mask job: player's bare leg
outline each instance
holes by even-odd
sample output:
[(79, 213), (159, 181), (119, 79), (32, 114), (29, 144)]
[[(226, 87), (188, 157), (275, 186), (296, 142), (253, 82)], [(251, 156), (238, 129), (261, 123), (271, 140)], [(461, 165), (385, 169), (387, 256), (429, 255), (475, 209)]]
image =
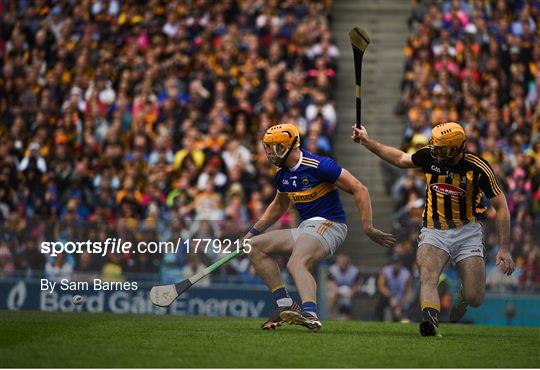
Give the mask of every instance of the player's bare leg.
[(272, 255), (283, 254), (288, 255), (292, 252), (294, 245), (294, 240), (291, 234), (290, 230), (275, 230), (251, 238), (251, 243), (252, 249), (248, 255), (256, 271), (270, 290), (278, 286), (283, 285), (278, 265)]
[(439, 277), (444, 267), (449, 259), (449, 255), (444, 251), (434, 246), (427, 244), (423, 244), (418, 248), (417, 255), (417, 263), (420, 274), (420, 300), (423, 318), (420, 327), (420, 331), (423, 336), (431, 336), (438, 335), (438, 326), (440, 307), (440, 298), (437, 290)]
[(251, 238), (251, 243), (252, 249), (248, 255), (256, 271), (266, 285), (272, 292), (276, 301), (277, 308), (273, 314), (262, 326), (263, 329), (274, 329), (281, 325), (282, 321), (279, 315), (285, 309), (299, 310), (299, 306), (292, 301), (287, 292), (281, 277), (279, 267), (272, 255), (281, 254), (289, 255), (293, 249), (294, 240), (291, 234), (290, 230), (275, 230)]
[(287, 264), (287, 267), (293, 277), (302, 301), (316, 301), (316, 282), (310, 270), (315, 264), (327, 256), (328, 253), (319, 240), (312, 236), (307, 234), (301, 234), (298, 238), (296, 245), (291, 255)]
[(457, 267), (462, 281), (462, 287), (457, 302), (452, 308), (450, 316), (450, 322), (457, 322), (461, 320), (465, 314), (468, 306), (477, 307), (483, 302), (485, 291), (485, 283), (486, 275), (485, 260), (478, 256), (472, 256), (462, 260), (457, 263)]
[(321, 325), (316, 312), (317, 308), (316, 303), (316, 282), (310, 270), (318, 262), (327, 256), (328, 253), (319, 240), (312, 236), (307, 234), (300, 234), (288, 263), (287, 267), (293, 278), (302, 301), (302, 312), (290, 311), (284, 311), (281, 315), (282, 319), (291, 324), (297, 324), (305, 326), (312, 330), (316, 331), (320, 329)]

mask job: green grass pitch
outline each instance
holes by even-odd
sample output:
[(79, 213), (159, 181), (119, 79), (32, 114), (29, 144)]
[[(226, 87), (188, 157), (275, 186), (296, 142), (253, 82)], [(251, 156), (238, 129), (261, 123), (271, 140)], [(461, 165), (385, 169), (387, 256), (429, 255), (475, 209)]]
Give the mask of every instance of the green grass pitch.
[(443, 338), (424, 338), (419, 335), (417, 324), (370, 323), (323, 321), (323, 330), (314, 334), (302, 327), (285, 325), (274, 331), (263, 331), (259, 328), (261, 320), (249, 319), (136, 315), (73, 313), (15, 312), (2, 311), (0, 317), (0, 365), (4, 367), (261, 367), (540, 367), (540, 328), (484, 327), (468, 325), (442, 325)]

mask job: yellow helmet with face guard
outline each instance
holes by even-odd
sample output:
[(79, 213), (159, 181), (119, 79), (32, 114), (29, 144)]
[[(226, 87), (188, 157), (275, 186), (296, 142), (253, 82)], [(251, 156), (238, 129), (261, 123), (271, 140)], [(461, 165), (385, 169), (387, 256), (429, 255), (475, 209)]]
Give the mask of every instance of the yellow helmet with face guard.
[(434, 158), (439, 161), (445, 163), (453, 159), (464, 151), (466, 140), (466, 134), (463, 128), (460, 124), (453, 122), (449, 122), (445, 123), (439, 124), (432, 128), (432, 133), (430, 139), (431, 153)]
[(272, 163), (278, 166), (282, 166), (290, 153), (294, 148), (298, 148), (300, 145), (300, 136), (298, 128), (293, 124), (289, 123), (287, 124), (281, 124), (270, 127), (265, 133), (263, 139), (263, 143), (267, 156)]

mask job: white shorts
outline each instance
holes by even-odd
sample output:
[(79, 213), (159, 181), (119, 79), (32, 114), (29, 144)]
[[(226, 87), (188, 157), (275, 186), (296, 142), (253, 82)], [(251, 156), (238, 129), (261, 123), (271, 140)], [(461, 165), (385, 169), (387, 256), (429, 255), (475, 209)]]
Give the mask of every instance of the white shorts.
[(295, 243), (301, 234), (308, 234), (313, 236), (320, 241), (323, 246), (328, 252), (328, 256), (333, 255), (339, 246), (342, 244), (346, 237), (348, 228), (346, 224), (344, 223), (330, 221), (320, 217), (315, 217), (303, 221), (297, 228), (290, 229)]
[(432, 229), (423, 227), (419, 236), (418, 248), (425, 244), (429, 244), (446, 252), (450, 257), (451, 262), (455, 264), (468, 257), (476, 256), (484, 258), (484, 244), (483, 229), (481, 224), (477, 222), (469, 222), (463, 226), (453, 229), (446, 230)]

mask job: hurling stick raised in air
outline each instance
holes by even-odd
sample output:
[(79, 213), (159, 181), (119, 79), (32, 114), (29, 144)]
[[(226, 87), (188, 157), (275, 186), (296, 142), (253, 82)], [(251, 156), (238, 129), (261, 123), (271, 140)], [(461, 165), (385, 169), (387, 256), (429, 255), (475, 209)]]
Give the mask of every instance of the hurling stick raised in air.
[(356, 89), (356, 125), (359, 129), (361, 126), (361, 88), (362, 62), (364, 53), (366, 49), (370, 42), (370, 39), (365, 30), (359, 27), (354, 27), (349, 33), (350, 40), (352, 45), (353, 52), (355, 73)]
[(220, 259), (200, 272), (189, 278), (175, 284), (161, 285), (154, 286), (151, 288), (150, 295), (151, 302), (155, 305), (161, 307), (167, 307), (173, 303), (179, 296), (200, 280), (231, 260), (244, 253), (242, 250), (238, 250)]

